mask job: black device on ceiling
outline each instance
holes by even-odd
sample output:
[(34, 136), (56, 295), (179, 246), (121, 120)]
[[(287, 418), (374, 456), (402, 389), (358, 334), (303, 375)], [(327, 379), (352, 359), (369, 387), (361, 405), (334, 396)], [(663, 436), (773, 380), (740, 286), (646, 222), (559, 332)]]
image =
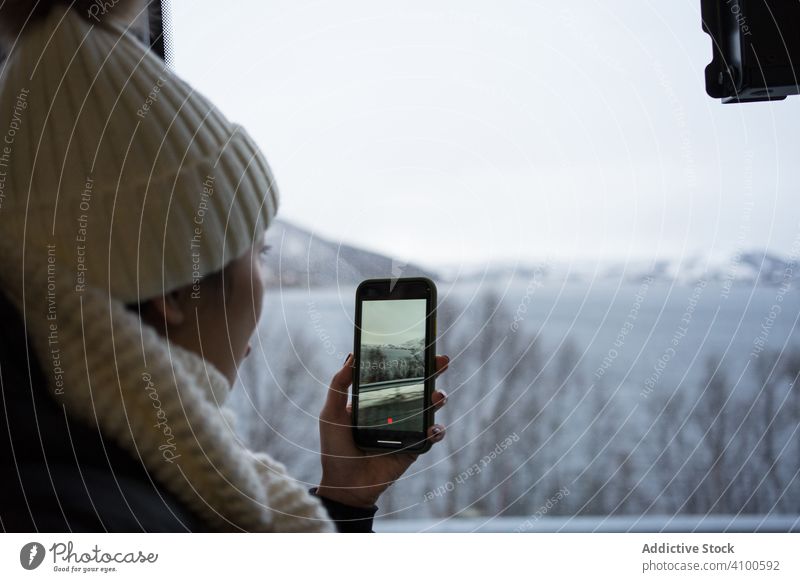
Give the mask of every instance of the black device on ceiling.
[(800, 62), (800, 0), (701, 0), (702, 29), (711, 36), (713, 45), (713, 60), (705, 69), (706, 90), (709, 96), (721, 99), (723, 103), (738, 103), (781, 100), (787, 96), (800, 93), (798, 82)]

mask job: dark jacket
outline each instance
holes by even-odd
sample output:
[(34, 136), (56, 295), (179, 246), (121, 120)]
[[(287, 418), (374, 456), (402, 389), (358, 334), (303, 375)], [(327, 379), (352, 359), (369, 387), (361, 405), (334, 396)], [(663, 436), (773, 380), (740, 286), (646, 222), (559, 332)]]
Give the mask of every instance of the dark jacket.
[[(197, 532), (208, 531), (205, 525), (175, 497), (154, 481), (141, 462), (119, 446), (103, 437), (99, 431), (69, 417), (47, 389), (46, 379), (26, 336), (22, 318), (0, 290), (0, 474), (3, 480), (0, 498), (0, 529), (7, 532)], [(325, 498), (320, 498), (340, 532), (371, 532), (376, 506), (368, 509), (347, 506)]]

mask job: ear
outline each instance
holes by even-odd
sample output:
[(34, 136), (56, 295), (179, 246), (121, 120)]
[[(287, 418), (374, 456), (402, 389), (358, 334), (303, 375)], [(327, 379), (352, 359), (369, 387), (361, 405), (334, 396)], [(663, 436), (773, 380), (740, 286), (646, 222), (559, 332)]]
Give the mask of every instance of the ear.
[(159, 320), (169, 325), (181, 325), (185, 320), (184, 304), (181, 300), (180, 291), (174, 291), (164, 296), (160, 296), (150, 299), (150, 303), (158, 315)]

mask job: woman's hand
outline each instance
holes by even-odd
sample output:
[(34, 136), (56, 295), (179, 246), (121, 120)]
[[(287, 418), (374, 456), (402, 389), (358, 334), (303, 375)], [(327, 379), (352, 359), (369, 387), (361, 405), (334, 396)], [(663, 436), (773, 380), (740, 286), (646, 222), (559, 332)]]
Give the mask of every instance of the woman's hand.
[[(356, 447), (353, 438), (351, 420), (351, 406), (347, 402), (353, 375), (353, 355), (349, 354), (343, 368), (333, 377), (326, 401), (319, 418), (322, 462), (322, 479), (317, 491), (318, 495), (346, 504), (359, 507), (372, 507), (383, 492), (406, 471), (418, 457), (419, 453), (365, 452)], [(428, 438), (433, 444), (444, 439), (445, 427), (440, 424), (435, 424), (429, 428)], [(435, 411), (445, 404), (447, 396), (443, 391), (434, 390), (432, 398)], [(436, 376), (445, 371), (449, 363), (449, 356), (436, 356)]]

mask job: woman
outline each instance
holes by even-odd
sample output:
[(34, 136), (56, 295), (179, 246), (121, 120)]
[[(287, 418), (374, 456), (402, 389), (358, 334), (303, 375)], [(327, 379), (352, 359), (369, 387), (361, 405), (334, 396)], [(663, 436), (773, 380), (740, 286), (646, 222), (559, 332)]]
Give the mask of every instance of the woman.
[[(4, 474), (16, 476), (0, 507), (3, 529), (76, 530), (370, 531), (378, 497), (415, 461), (414, 454), (367, 455), (353, 446), (346, 395), (352, 379), (352, 356), (334, 376), (320, 418), (322, 480), (310, 490), (290, 478), (281, 462), (244, 447), (231, 428), (236, 419), (223, 405), (261, 314), (263, 291), (262, 237), (277, 213), (279, 194), (267, 162), (248, 134), (170, 71), (141, 43), (144, 3), (52, 2), (38, 2), (32, 14), (28, 2), (6, 3), (2, 18), (9, 54), (0, 71), (0, 132), (6, 132), (0, 158), (0, 255), (6, 263), (0, 271), (0, 312), (4, 320), (0, 367), (6, 428), (1, 426)], [(429, 438), (436, 443), (444, 437), (444, 426), (433, 426)], [(447, 368), (447, 357), (437, 357), (437, 374)], [(435, 407), (444, 405), (445, 395), (434, 393)]]

